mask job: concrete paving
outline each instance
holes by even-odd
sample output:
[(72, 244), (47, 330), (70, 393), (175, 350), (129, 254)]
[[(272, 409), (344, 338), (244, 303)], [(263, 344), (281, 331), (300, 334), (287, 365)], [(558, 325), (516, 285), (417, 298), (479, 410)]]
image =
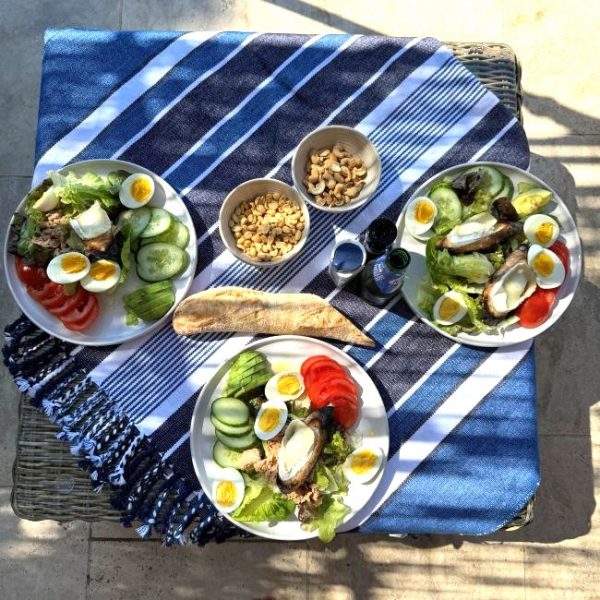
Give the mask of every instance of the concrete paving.
[[(600, 524), (595, 500), (600, 484), (600, 410), (596, 401), (600, 382), (599, 355), (600, 207), (600, 84), (597, 78), (600, 66), (596, 37), (600, 21), (595, 3), (588, 0), (573, 8), (555, 0), (456, 0), (447, 4), (432, 0), (391, 0), (367, 3), (359, 0), (309, 2), (304, 0), (177, 0), (167, 3), (157, 0), (73, 0), (13, 2), (0, 0), (0, 54), (4, 57), (0, 78), (0, 220), (3, 230), (12, 207), (27, 189), (32, 170), (43, 29), (47, 27), (79, 27), (121, 29), (225, 29), (310, 32), (342, 31), (396, 35), (428, 35), (452, 41), (499, 41), (512, 45), (523, 65), (525, 127), (533, 150), (532, 171), (555, 187), (574, 213), (584, 246), (586, 269), (572, 307), (555, 327), (540, 337), (536, 347), (542, 477), (533, 524), (518, 532), (497, 534), (484, 540), (441, 537), (397, 539), (351, 535), (340, 537), (327, 549), (316, 543), (235, 542), (206, 548), (163, 549), (158, 542), (143, 542), (118, 526), (106, 523), (61, 525), (19, 521), (10, 511), (10, 469), (14, 456), (17, 394), (4, 369), (0, 373), (0, 597), (29, 599), (116, 598), (393, 598), (597, 598), (600, 573)], [(2, 277), (0, 284), (2, 326), (16, 315)]]

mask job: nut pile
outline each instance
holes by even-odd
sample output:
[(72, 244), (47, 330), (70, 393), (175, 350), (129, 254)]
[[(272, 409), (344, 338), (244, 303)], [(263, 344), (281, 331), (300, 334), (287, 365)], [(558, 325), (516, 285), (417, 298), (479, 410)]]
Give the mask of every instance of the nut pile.
[(291, 251), (300, 240), (305, 226), (305, 219), (301, 208), (298, 203), (277, 192), (257, 196), (253, 199), (241, 202), (234, 211), (229, 221), (229, 227), (236, 241), (238, 249), (252, 259), (261, 262), (266, 262), (276, 260)]
[(359, 156), (350, 154), (341, 144), (336, 143), (332, 149), (324, 148), (320, 150), (312, 150), (306, 165), (306, 177), (303, 182), (311, 195), (315, 196), (315, 201), (318, 206), (339, 207), (349, 203), (357, 197), (364, 186), (367, 170)]

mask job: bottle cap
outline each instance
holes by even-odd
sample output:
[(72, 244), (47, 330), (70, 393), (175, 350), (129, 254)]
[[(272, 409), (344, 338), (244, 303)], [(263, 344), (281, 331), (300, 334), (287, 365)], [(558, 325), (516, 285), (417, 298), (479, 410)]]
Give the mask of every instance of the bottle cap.
[(386, 263), (389, 268), (394, 271), (401, 271), (407, 268), (411, 260), (410, 255), (405, 249), (401, 248), (393, 248), (386, 257)]

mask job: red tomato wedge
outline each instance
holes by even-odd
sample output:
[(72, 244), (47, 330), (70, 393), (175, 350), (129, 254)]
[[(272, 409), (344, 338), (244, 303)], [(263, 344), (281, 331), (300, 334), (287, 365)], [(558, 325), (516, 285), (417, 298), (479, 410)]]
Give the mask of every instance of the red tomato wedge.
[(58, 285), (58, 289), (55, 290), (51, 295), (47, 296), (41, 300), (41, 304), (48, 310), (54, 309), (59, 307), (63, 305), (67, 297), (64, 293), (64, 289), (62, 285)]
[(343, 396), (338, 396), (331, 399), (331, 403), (333, 404), (335, 418), (344, 429), (349, 429), (354, 426), (358, 418), (358, 405), (353, 403), (352, 401), (348, 401), (348, 398)]
[(70, 296), (65, 296), (61, 305), (55, 308), (48, 308), (49, 312), (58, 317), (66, 317), (81, 303), (86, 299), (89, 292), (79, 286), (74, 294)]
[(347, 374), (343, 371), (337, 368), (324, 368), (319, 370), (315, 372), (309, 371), (307, 375), (304, 379), (306, 389), (310, 390), (314, 385), (323, 380), (334, 378), (346, 378)]
[(99, 306), (97, 298), (94, 294), (89, 293), (83, 305), (76, 306), (74, 310), (69, 315), (62, 318), (62, 322), (66, 328), (76, 331), (82, 331), (88, 328), (95, 320), (99, 313)]
[(25, 265), (21, 257), (17, 257), (15, 263), (17, 275), (21, 282), (23, 282), (28, 288), (30, 287), (36, 289), (43, 287), (49, 280), (44, 269), (42, 267), (35, 265)]
[(558, 256), (562, 263), (565, 269), (565, 273), (568, 273), (569, 269), (569, 260), (570, 256), (569, 251), (565, 243), (560, 240), (556, 240), (553, 245), (549, 249), (552, 251)]
[(327, 360), (337, 365), (334, 360), (324, 355), (316, 355), (311, 357), (310, 357), (303, 362), (300, 370), (301, 376), (305, 377), (311, 365), (318, 361), (323, 360)]
[(526, 328), (535, 328), (541, 325), (548, 317), (551, 314), (559, 288), (547, 289), (537, 288), (535, 292), (520, 305), (516, 311), (520, 321), (520, 325)]

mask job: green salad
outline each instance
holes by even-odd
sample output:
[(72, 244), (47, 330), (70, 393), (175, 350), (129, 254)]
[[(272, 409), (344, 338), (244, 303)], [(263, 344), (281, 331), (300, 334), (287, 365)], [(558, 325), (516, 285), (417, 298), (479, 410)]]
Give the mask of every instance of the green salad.
[(476, 165), (442, 178), (432, 185), (425, 196), (416, 198), (408, 204), (405, 214), (405, 228), (411, 235), (425, 244), (426, 277), (419, 285), (418, 306), (439, 329), (452, 336), (459, 334), (497, 333), (516, 323), (524, 327), (537, 327), (551, 312), (557, 292), (565, 277), (568, 267), (568, 250), (560, 238), (560, 223), (551, 213), (553, 193), (533, 182), (519, 181), (516, 187), (510, 177), (499, 168), (483, 164)]
[(217, 508), (240, 523), (277, 522), (297, 519), (305, 531), (316, 531), (319, 539), (327, 543), (334, 538), (336, 530), (351, 510), (344, 501), (352, 481), (366, 483), (374, 478), (383, 463), (383, 452), (364, 447), (356, 448), (350, 433), (337, 422), (334, 407), (329, 404), (315, 409), (306, 389), (310, 384), (299, 371), (274, 373), (266, 356), (254, 350), (246, 350), (237, 356), (225, 378), (222, 395), (211, 404), (210, 420), (215, 429), (216, 440), (213, 447), (213, 459), (220, 469), (212, 484), (211, 498)]

